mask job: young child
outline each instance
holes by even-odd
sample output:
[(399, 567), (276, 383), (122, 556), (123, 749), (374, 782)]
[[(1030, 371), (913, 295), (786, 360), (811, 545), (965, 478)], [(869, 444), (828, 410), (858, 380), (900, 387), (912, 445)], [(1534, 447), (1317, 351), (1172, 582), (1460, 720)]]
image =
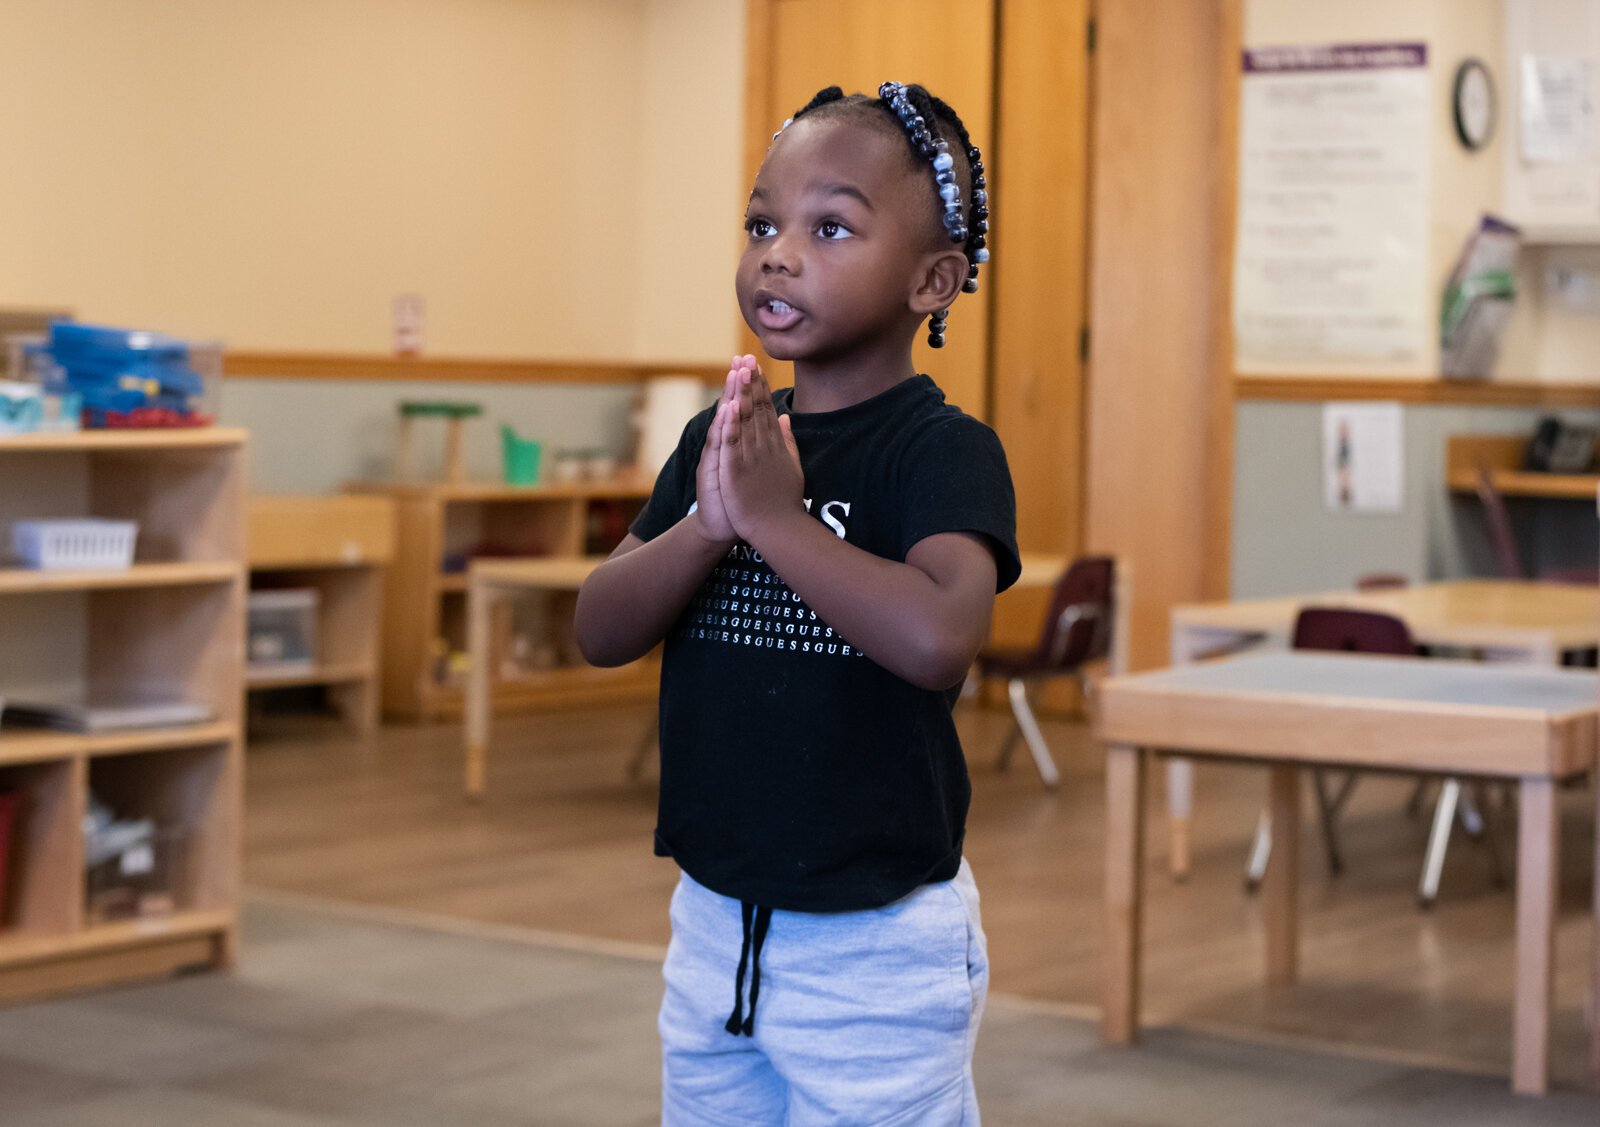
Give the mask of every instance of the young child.
[(660, 1022), (664, 1125), (977, 1124), (970, 1059), (989, 978), (976, 887), (961, 854), (970, 787), (950, 709), (987, 631), (994, 597), (1018, 577), (1014, 495), (1003, 451), (992, 430), (955, 408), (911, 362), (913, 340), (926, 320), (934, 347), (943, 344), (947, 311), (986, 259), (987, 201), (980, 155), (955, 113), (920, 87), (885, 82), (876, 98), (824, 89), (776, 134), (750, 195), (736, 289), (741, 312), (769, 356), (794, 361), (794, 388), (771, 393), (753, 356), (735, 358), (718, 405), (692, 419), (628, 537), (582, 588), (577, 633), (587, 659), (604, 666), (638, 659), (663, 640), (660, 801), (655, 849), (680, 865)]

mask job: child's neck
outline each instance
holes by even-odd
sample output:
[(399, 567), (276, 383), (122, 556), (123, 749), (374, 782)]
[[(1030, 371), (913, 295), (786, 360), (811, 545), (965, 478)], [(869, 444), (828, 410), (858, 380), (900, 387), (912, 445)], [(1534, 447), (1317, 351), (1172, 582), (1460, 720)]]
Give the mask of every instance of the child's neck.
[(823, 413), (850, 407), (879, 395), (916, 374), (909, 352), (905, 351), (896, 359), (882, 359), (877, 362), (864, 363), (858, 358), (832, 363), (821, 361), (797, 361), (794, 366), (794, 389), (790, 409), (799, 414)]

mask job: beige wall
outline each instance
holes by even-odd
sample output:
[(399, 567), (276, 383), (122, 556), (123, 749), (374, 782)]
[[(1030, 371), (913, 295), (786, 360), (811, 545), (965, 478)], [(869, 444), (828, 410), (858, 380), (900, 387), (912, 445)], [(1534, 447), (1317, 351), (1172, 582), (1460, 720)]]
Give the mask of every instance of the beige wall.
[(438, 355), (715, 360), (732, 350), (736, 321), (728, 283), (738, 237), (743, 4), (736, 0), (275, 0), (267, 5), (193, 0), (38, 0), (7, 5), (7, 62), (0, 70), (0, 131), (10, 154), (0, 193), (0, 304), (70, 306), (83, 317), (223, 339), (238, 349), (388, 351), (392, 295), (416, 290), (427, 300), (427, 350)]

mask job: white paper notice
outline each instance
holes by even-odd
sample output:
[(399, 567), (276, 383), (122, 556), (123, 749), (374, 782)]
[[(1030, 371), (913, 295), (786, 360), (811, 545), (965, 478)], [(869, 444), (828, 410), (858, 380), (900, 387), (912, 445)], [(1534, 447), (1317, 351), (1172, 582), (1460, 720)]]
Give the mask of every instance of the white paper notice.
[(1520, 139), (1522, 160), (1531, 163), (1563, 163), (1584, 160), (1596, 152), (1596, 116), (1594, 67), (1591, 61), (1581, 58), (1526, 55), (1522, 58), (1520, 102)]
[(1400, 512), (1403, 499), (1403, 466), (1402, 409), (1399, 403), (1328, 403), (1323, 408), (1323, 475), (1326, 506), (1334, 512)]
[(1262, 48), (1245, 51), (1242, 105), (1240, 205), (1235, 277), (1236, 362), (1240, 371), (1369, 369), (1426, 372), (1433, 368), (1437, 310), (1429, 279), (1430, 94), (1425, 43)]

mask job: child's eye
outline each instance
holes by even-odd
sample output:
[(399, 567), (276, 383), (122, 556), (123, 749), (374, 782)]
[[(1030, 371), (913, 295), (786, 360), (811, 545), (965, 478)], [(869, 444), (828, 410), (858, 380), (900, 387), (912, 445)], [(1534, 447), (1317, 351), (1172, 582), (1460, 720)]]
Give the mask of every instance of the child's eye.
[(829, 220), (819, 224), (817, 232), (824, 240), (838, 240), (853, 237), (853, 232), (839, 221)]
[(748, 235), (757, 238), (767, 238), (772, 236), (776, 230), (773, 224), (764, 218), (758, 217), (750, 217), (745, 222), (744, 227)]

